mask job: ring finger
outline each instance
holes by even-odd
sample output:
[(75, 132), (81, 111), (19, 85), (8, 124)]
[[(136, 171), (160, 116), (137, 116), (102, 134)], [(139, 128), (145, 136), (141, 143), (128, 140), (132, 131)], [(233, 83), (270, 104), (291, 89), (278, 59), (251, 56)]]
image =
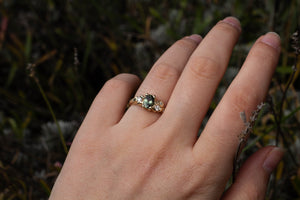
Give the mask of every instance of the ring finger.
[[(178, 41), (167, 50), (154, 65), (137, 91), (136, 96), (145, 95), (146, 93), (154, 95), (165, 104), (167, 103), (172, 92), (181, 74), (181, 73), (189, 58), (198, 45), (202, 39), (200, 35), (192, 35), (182, 39)], [(144, 111), (142, 107), (136, 106), (131, 106), (126, 113), (121, 121), (126, 121), (126, 122), (134, 120), (135, 124), (144, 127), (148, 126), (158, 119), (159, 114), (155, 113), (149, 113)]]

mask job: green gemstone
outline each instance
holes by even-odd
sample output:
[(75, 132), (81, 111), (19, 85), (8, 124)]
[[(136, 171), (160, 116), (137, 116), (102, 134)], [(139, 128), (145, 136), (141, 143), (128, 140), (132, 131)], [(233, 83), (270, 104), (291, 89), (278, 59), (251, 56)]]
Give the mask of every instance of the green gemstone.
[(142, 106), (146, 108), (151, 108), (154, 104), (154, 96), (152, 95), (147, 94), (147, 96), (146, 94), (143, 100)]

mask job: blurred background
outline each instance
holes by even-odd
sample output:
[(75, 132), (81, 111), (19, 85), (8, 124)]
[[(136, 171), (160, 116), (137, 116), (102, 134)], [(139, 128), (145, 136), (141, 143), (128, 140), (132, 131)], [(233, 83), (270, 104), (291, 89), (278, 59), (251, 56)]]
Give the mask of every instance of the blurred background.
[(0, 199), (47, 199), (54, 182), (60, 170), (71, 142), (93, 99), (105, 81), (120, 73), (133, 73), (143, 78), (157, 58), (174, 42), (182, 37), (196, 33), (204, 36), (215, 23), (227, 16), (232, 15), (240, 19), (243, 31), (238, 43), (234, 50), (226, 73), (219, 87), (203, 125), (215, 107), (241, 66), (249, 50), (256, 39), (267, 32), (275, 30), (282, 38), (282, 54), (272, 82), (266, 104), (260, 112), (254, 126), (253, 132), (241, 156), (241, 161), (263, 146), (270, 145), (277, 145), (286, 149), (285, 157), (271, 178), (266, 199), (300, 199), (300, 118), (299, 57), (300, 47), (299, 40), (300, 0), (226, 0), (222, 1), (214, 0), (152, 0), (89, 0), (85, 1), (73, 0), (0, 0)]

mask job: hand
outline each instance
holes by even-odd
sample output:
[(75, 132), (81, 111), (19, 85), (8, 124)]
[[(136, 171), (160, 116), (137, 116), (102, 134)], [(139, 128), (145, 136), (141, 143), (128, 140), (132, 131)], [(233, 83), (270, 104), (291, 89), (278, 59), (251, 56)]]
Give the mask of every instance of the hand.
[[(280, 160), (283, 154), (281, 150), (275, 147), (262, 148), (246, 161), (237, 176), (236, 182), (223, 194), (225, 186), (232, 173), (233, 161), (239, 141), (238, 136), (244, 128), (243, 122), (238, 114), (244, 110), (248, 118), (251, 113), (264, 99), (280, 53), (280, 40), (278, 35), (274, 33), (269, 33), (259, 38), (253, 46), (244, 64), (209, 120), (199, 139), (197, 135), (200, 125), (208, 109), (216, 89), (226, 69), (233, 48), (241, 32), (240, 24), (238, 20), (232, 17), (228, 17), (216, 24), (203, 40), (199, 35), (192, 35), (178, 41), (168, 49), (154, 65), (142, 84), (135, 75), (127, 74), (121, 74), (107, 81), (95, 99), (75, 138), (69, 153), (49, 199), (87, 199), (124, 200), (143, 199), (162, 200), (179, 199), (224, 199), (237, 200), (264, 199), (267, 184), (270, 174)], [(147, 93), (154, 94), (161, 100), (167, 104), (165, 110), (162, 114), (150, 112), (139, 106), (133, 105), (125, 112), (126, 105), (136, 90), (136, 97)]]

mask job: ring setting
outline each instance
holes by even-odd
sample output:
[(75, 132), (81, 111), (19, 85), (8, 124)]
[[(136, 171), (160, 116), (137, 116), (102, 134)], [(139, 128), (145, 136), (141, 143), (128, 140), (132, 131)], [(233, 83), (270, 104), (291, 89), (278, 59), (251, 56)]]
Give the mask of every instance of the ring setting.
[(143, 108), (147, 109), (149, 111), (153, 112), (162, 113), (163, 112), (165, 107), (163, 102), (159, 100), (157, 100), (155, 95), (149, 94), (147, 92), (147, 94), (139, 96), (137, 96), (133, 98), (129, 101), (129, 106), (134, 105), (138, 105), (142, 107)]

